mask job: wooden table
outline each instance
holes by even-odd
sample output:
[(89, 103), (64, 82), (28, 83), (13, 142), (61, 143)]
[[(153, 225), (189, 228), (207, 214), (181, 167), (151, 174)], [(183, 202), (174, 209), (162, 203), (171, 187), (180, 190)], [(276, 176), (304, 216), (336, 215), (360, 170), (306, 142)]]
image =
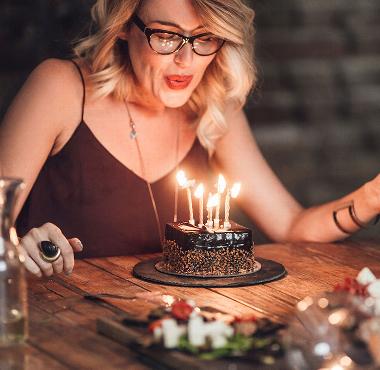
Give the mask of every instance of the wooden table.
[(150, 369), (137, 356), (126, 347), (96, 333), (96, 317), (111, 317), (122, 310), (132, 313), (141, 312), (147, 303), (140, 300), (109, 300), (110, 304), (103, 304), (84, 300), (82, 296), (85, 292), (94, 294), (104, 292), (131, 296), (143, 291), (157, 291), (183, 298), (192, 298), (200, 305), (212, 306), (218, 309), (236, 314), (254, 314), (260, 317), (266, 316), (278, 321), (286, 322), (292, 314), (296, 302), (306, 296), (328, 290), (347, 276), (355, 277), (360, 268), (367, 266), (380, 278), (380, 242), (346, 242), (335, 244), (269, 244), (256, 247), (256, 252), (258, 256), (278, 261), (286, 267), (288, 275), (281, 280), (264, 285), (236, 288), (186, 288), (158, 285), (139, 280), (131, 276), (133, 266), (143, 259), (152, 258), (154, 255), (147, 255), (92, 259), (77, 261), (71, 277), (62, 274), (53, 278), (37, 279), (33, 278), (29, 279), (29, 325), (30, 337), (27, 345), (21, 350), (0, 352), (0, 368), (29, 370), (42, 369)]

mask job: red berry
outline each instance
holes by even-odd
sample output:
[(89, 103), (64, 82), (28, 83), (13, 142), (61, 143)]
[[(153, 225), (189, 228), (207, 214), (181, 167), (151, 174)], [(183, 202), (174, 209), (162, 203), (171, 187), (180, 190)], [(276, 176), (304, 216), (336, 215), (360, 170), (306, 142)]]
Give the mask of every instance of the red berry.
[(174, 317), (180, 320), (188, 320), (188, 319), (194, 308), (190, 305), (184, 301), (180, 300), (172, 305), (171, 312)]
[(148, 331), (152, 333), (153, 333), (154, 329), (161, 326), (162, 324), (162, 319), (158, 320), (156, 320), (150, 323), (148, 327)]

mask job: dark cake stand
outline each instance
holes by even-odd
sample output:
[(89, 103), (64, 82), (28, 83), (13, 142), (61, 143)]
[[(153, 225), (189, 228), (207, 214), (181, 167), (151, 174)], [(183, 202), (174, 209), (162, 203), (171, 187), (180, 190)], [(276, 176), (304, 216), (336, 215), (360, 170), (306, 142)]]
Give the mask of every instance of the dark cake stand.
[(147, 281), (160, 284), (168, 285), (192, 287), (236, 287), (261, 284), (277, 280), (285, 276), (287, 272), (282, 264), (274, 261), (258, 257), (254, 258), (257, 263), (255, 272), (233, 276), (220, 276), (216, 277), (204, 276), (189, 276), (166, 272), (162, 263), (162, 257), (157, 257), (153, 259), (143, 261), (135, 265), (133, 269), (133, 275), (138, 278)]

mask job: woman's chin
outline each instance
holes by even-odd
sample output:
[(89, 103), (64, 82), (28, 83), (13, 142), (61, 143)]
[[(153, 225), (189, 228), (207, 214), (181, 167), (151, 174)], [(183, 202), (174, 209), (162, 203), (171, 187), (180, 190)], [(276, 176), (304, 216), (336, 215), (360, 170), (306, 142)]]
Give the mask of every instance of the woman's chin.
[(167, 96), (169, 95), (163, 96), (162, 95), (161, 100), (167, 108), (178, 108), (183, 106), (189, 101), (190, 97), (191, 96), (187, 94), (183, 96), (177, 96), (179, 95), (173, 96)]

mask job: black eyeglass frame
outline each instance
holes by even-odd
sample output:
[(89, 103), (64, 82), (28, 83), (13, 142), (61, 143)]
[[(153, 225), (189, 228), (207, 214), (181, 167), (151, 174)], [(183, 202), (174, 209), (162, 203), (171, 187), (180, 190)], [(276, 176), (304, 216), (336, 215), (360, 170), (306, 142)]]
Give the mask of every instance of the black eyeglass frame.
[[(207, 56), (212, 55), (216, 53), (221, 49), (225, 42), (225, 39), (218, 38), (222, 41), (220, 45), (216, 50), (211, 53), (207, 54), (200, 54), (195, 50), (194, 45), (194, 41), (198, 38), (209, 35), (213, 35), (210, 33), (204, 33), (195, 35), (189, 37), (176, 32), (160, 29), (154, 29), (147, 27), (141, 19), (135, 14), (132, 17), (133, 23), (144, 33), (147, 39), (149, 45), (152, 50), (156, 53), (162, 55), (169, 55), (174, 53), (180, 50), (186, 43), (190, 44), (194, 53), (200, 56)], [(180, 43), (176, 49), (168, 53), (161, 53), (156, 51), (152, 46), (150, 41), (151, 36), (156, 33), (161, 33), (170, 34), (178, 36), (182, 39), (182, 43)]]

